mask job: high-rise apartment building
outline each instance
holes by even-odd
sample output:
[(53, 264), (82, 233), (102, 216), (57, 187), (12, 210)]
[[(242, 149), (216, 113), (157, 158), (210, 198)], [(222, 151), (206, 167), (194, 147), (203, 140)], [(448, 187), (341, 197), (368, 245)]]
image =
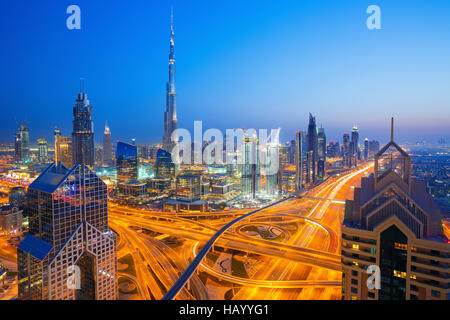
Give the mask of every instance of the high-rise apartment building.
[[(450, 299), (450, 242), (443, 233), (441, 217), (431, 196), (426, 193), (423, 182), (411, 180), (411, 160), (408, 154), (393, 141), (393, 122), (391, 132), (391, 141), (375, 155), (374, 175), (361, 178), (361, 187), (354, 190), (354, 200), (347, 200), (342, 235), (341, 251), (343, 274), (343, 284), (342, 293), (343, 299), (352, 300), (378, 299), (383, 300), (404, 300), (427, 299), (446, 300)], [(369, 275), (366, 270), (369, 266), (380, 271), (380, 288), (368, 287), (367, 282)]]
[(116, 243), (115, 234), (108, 228), (108, 209), (107, 186), (90, 168), (83, 164), (77, 164), (70, 170), (62, 163), (53, 163), (34, 181), (29, 185), (27, 209), (29, 217), (29, 233), (18, 246), (18, 297), (22, 300), (88, 300), (92, 299), (103, 300), (112, 300), (118, 298)]
[(307, 142), (306, 131), (297, 131), (296, 134), (295, 162), (296, 174), (296, 185), (295, 187), (297, 191), (303, 188), (305, 183), (306, 167)]
[(323, 126), (322, 127), (318, 129), (317, 141), (318, 139), (318, 151), (317, 172), (317, 179), (322, 181), (325, 177), (325, 173), (326, 153), (326, 137)]
[(314, 118), (310, 112), (309, 116), (309, 120), (307, 136), (307, 156), (306, 167), (307, 165), (306, 183), (316, 183), (317, 179), (317, 172), (318, 150), (318, 146), (317, 131), (315, 117)]
[(44, 139), (39, 139), (37, 140), (38, 146), (38, 159), (39, 163), (43, 164), (48, 162), (48, 144), (46, 140)]
[(15, 140), (15, 155), (14, 153), (16, 163), (22, 163), (20, 164), (26, 163), (30, 161), (30, 155), (29, 134), (29, 130), (26, 126), (22, 124), (23, 125), (19, 125)]
[(241, 193), (243, 197), (253, 199), (255, 199), (257, 195), (260, 191), (260, 182), (261, 178), (260, 171), (260, 160), (259, 143), (257, 137), (250, 137), (246, 136), (243, 141), (242, 150), (242, 168), (241, 183), (242, 189)]
[(350, 167), (351, 165), (351, 157), (350, 142), (350, 138), (348, 133), (344, 133), (343, 137), (342, 154), (344, 162), (344, 164), (346, 167)]
[(105, 127), (103, 139), (103, 164), (106, 166), (112, 166), (114, 165), (113, 158), (112, 149), (111, 132), (109, 126), (105, 122)]

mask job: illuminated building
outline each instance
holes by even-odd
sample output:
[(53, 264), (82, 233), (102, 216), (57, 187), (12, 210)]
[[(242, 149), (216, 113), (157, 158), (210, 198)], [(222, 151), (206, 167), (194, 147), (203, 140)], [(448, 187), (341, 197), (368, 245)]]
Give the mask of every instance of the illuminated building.
[(340, 156), (340, 147), (339, 142), (330, 141), (327, 147), (327, 157), (332, 158), (336, 158)]
[(147, 195), (147, 187), (146, 183), (135, 180), (132, 181), (118, 182), (118, 190), (121, 195), (126, 196), (138, 197)]
[(116, 158), (117, 176), (117, 180), (121, 182), (127, 181), (138, 180), (138, 169), (139, 163), (137, 146), (130, 144), (118, 141), (117, 143)]
[(106, 166), (112, 166), (114, 165), (113, 160), (112, 149), (111, 134), (110, 129), (107, 124), (108, 123), (105, 123), (105, 127), (103, 139), (103, 164)]
[(24, 188), (22, 187), (14, 187), (10, 189), (9, 196), (9, 204), (10, 204), (19, 208), (19, 209), (23, 209), (25, 207), (26, 203), (26, 192)]
[(369, 157), (369, 140), (366, 138), (364, 141), (364, 160), (366, 160), (367, 161)]
[(357, 164), (357, 160), (361, 159), (360, 158), (359, 141), (359, 134), (357, 126), (355, 125), (352, 130), (351, 135), (351, 151), (350, 149), (351, 157), (351, 161), (353, 166), (356, 166)]
[(95, 165), (98, 166), (103, 166), (103, 146), (96, 146), (95, 149)]
[(22, 210), (15, 206), (9, 204), (0, 206), (0, 235), (5, 234), (13, 234), (18, 233), (22, 231)]
[(317, 137), (318, 143), (318, 155), (317, 174), (317, 178), (322, 181), (325, 177), (325, 173), (326, 153), (326, 137), (323, 126), (318, 131), (318, 139)]
[(46, 140), (44, 139), (39, 139), (37, 140), (38, 144), (38, 159), (39, 163), (47, 163), (48, 161), (48, 145)]
[(200, 175), (179, 175), (176, 180), (176, 196), (177, 200), (191, 202), (195, 201), (200, 200), (201, 196)]
[[(20, 300), (109, 300), (118, 299), (116, 243), (115, 234), (108, 228), (108, 202), (106, 185), (90, 168), (83, 164), (77, 164), (70, 170), (61, 163), (57, 165), (53, 163), (29, 186), (27, 210), (29, 214), (29, 233), (18, 246), (18, 296)], [(75, 285), (69, 286), (71, 274), (75, 274), (80, 273), (79, 290)]]
[(344, 163), (346, 167), (350, 167), (351, 165), (351, 157), (350, 152), (351, 154), (350, 147), (350, 138), (348, 133), (344, 133), (343, 138), (343, 152), (342, 152)]
[(299, 190), (303, 188), (305, 183), (306, 165), (306, 156), (307, 152), (306, 133), (305, 131), (296, 131), (296, 145), (295, 160), (296, 176), (296, 180), (295, 178), (296, 183), (295, 190)]
[(151, 193), (159, 194), (163, 194), (163, 193), (167, 194), (170, 192), (171, 186), (171, 179), (168, 179), (155, 177), (147, 180), (147, 190)]
[(170, 153), (162, 149), (158, 149), (157, 156), (155, 166), (155, 176), (161, 178), (169, 179), (173, 179), (175, 176), (175, 166), (173, 162), (172, 163), (172, 158)]
[(85, 94), (82, 86), (80, 92), (78, 95), (73, 111), (74, 120), (73, 121), (72, 144), (72, 158), (73, 164), (85, 164), (93, 168), (95, 160), (94, 138), (94, 134), (92, 116), (92, 106), (89, 101), (86, 92)]
[(72, 139), (69, 137), (64, 137), (58, 134), (55, 134), (55, 162), (58, 163), (62, 163), (67, 167), (71, 167), (72, 165)]
[(16, 133), (15, 144), (15, 159), (16, 163), (21, 163), (19, 164), (28, 163), (30, 160), (30, 156), (29, 133), (29, 129), (24, 125), (20, 125), (18, 128), (18, 132)]
[(306, 165), (306, 183), (316, 183), (317, 179), (317, 172), (318, 150), (317, 131), (315, 117), (314, 118), (310, 112), (309, 116), (309, 120), (307, 138), (307, 153), (306, 158), (307, 156)]
[[(349, 300), (371, 299), (388, 300), (440, 299), (445, 300), (450, 298), (449, 256), (450, 242), (443, 233), (441, 218), (431, 196), (426, 193), (423, 182), (411, 180), (411, 158), (393, 140), (393, 119), (391, 129), (391, 141), (376, 154), (375, 159), (374, 175), (361, 178), (361, 187), (354, 190), (354, 200), (347, 200), (342, 235), (341, 253), (343, 273), (343, 298)], [(381, 273), (380, 288), (371, 290), (367, 285), (368, 275), (365, 271), (369, 265), (379, 266)]]
[(172, 132), (177, 129), (176, 97), (175, 80), (175, 76), (176, 72), (175, 67), (174, 39), (173, 14), (171, 16), (171, 32), (170, 41), (169, 64), (169, 73), (167, 85), (166, 90), (166, 110), (164, 114), (164, 125), (163, 146), (164, 150), (171, 152), (173, 147), (173, 143), (171, 139)]
[(259, 145), (257, 137), (244, 137), (242, 149), (243, 155), (242, 174), (241, 178), (242, 196), (246, 198), (255, 199), (257, 194), (260, 192), (260, 166)]

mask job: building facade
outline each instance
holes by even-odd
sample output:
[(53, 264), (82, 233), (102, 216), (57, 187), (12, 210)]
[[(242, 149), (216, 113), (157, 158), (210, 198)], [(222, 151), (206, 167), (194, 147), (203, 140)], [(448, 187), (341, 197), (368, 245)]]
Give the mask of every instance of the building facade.
[(16, 134), (15, 143), (15, 162), (21, 164), (26, 163), (30, 161), (30, 156), (29, 133), (29, 129), (24, 125), (20, 125)]
[(110, 167), (114, 165), (113, 159), (112, 148), (111, 132), (109, 126), (105, 122), (105, 127), (103, 139), (103, 164)]
[[(375, 155), (374, 175), (362, 178), (361, 187), (354, 190), (354, 200), (347, 201), (342, 236), (341, 252), (343, 273), (342, 298), (348, 300), (406, 300), (427, 299), (448, 300), (450, 296), (450, 242), (443, 233), (441, 218), (431, 196), (426, 193), (423, 182), (411, 180), (411, 158), (393, 141), (391, 133), (391, 141)], [(367, 284), (368, 276), (367, 269), (372, 264), (380, 269), (380, 287), (371, 289)]]
[(93, 107), (88, 100), (87, 95), (81, 87), (81, 92), (79, 93), (73, 108), (73, 114), (74, 118), (73, 122), (72, 143), (72, 160), (73, 164), (85, 164), (92, 168), (94, 167), (95, 160), (94, 137), (94, 131), (92, 117), (92, 111)]
[(88, 166), (76, 164), (71, 170), (61, 164), (52, 163), (29, 187), (27, 209), (29, 216), (29, 233), (18, 247), (18, 297), (22, 300), (113, 300), (118, 298), (116, 243), (115, 234), (108, 228), (108, 209), (107, 188), (105, 184)]
[(137, 146), (123, 142), (118, 141), (117, 143), (116, 156), (117, 180), (121, 182), (137, 180), (138, 178), (138, 169), (139, 165), (138, 150)]

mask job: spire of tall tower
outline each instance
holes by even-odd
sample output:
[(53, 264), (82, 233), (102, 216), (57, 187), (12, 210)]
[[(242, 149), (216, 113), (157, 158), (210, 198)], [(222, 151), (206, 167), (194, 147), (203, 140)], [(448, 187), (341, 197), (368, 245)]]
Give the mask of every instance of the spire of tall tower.
[(394, 140), (394, 119), (395, 118), (391, 117), (391, 132), (390, 141), (393, 142)]

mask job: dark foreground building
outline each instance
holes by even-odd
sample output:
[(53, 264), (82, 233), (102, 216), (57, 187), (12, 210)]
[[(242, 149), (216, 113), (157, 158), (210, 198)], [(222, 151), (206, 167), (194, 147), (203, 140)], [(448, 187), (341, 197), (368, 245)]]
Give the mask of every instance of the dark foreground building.
[[(343, 274), (342, 298), (348, 300), (364, 300), (368, 299), (391, 300), (403, 300), (426, 299), (448, 300), (450, 296), (450, 243), (443, 233), (440, 215), (434, 204), (432, 197), (426, 193), (424, 183), (411, 179), (411, 158), (394, 141), (391, 132), (391, 141), (375, 155), (374, 175), (362, 178), (360, 188), (355, 188), (353, 200), (346, 202), (344, 224), (342, 228), (342, 242), (341, 251)], [(379, 266), (381, 277), (380, 288), (371, 290), (367, 284), (368, 275), (366, 271), (369, 265)]]
[(27, 209), (29, 216), (29, 233), (18, 247), (18, 297), (22, 300), (112, 300), (118, 298), (117, 275), (116, 239), (108, 225), (107, 186), (85, 165), (76, 165), (70, 170), (61, 163), (57, 165), (53, 162), (29, 187)]

